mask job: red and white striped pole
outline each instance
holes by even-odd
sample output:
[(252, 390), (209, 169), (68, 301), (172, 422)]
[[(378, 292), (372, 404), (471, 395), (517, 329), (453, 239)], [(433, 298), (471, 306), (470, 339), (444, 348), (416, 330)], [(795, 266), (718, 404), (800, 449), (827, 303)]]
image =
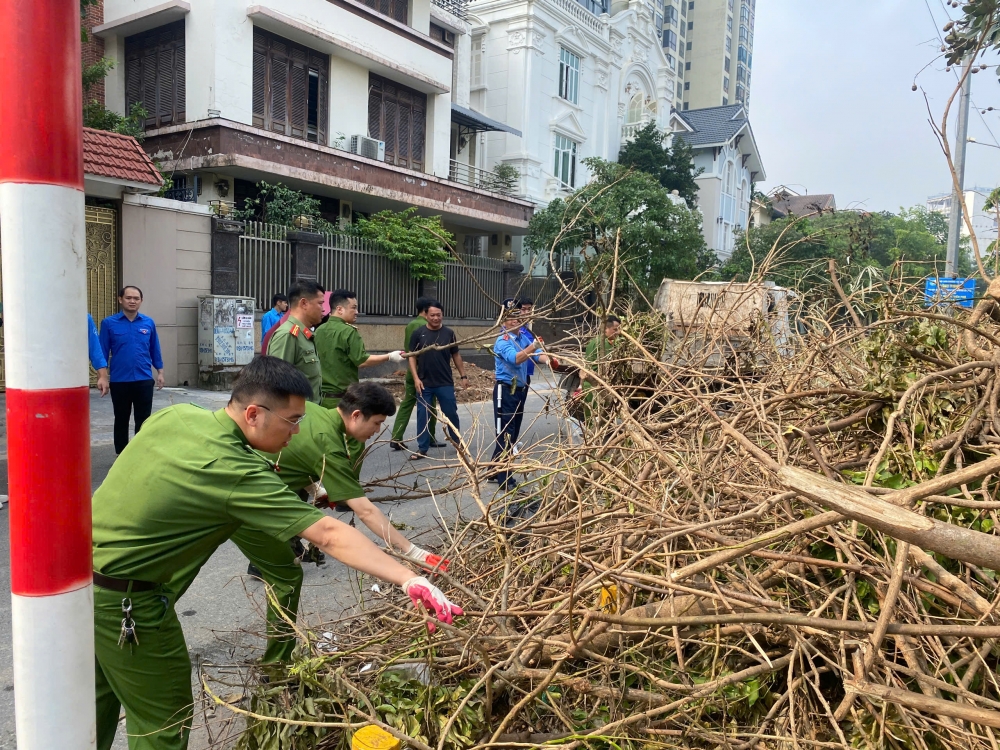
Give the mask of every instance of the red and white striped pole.
[(18, 750), (87, 750), (96, 746), (89, 430), (82, 127), (80, 0), (0, 0), (0, 241), (3, 277), (14, 678)]

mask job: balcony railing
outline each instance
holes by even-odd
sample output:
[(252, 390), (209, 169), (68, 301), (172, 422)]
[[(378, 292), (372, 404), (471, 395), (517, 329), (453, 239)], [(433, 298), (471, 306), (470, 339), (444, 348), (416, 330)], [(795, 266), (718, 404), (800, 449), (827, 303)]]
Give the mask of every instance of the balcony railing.
[(173, 188), (166, 191), (162, 194), (162, 197), (173, 200), (188, 202), (196, 202), (195, 188)]
[(463, 20), (467, 20), (467, 8), (469, 0), (431, 0), (432, 3)]
[(455, 182), (475, 188), (507, 196), (513, 195), (515, 184), (511, 181), (502, 179), (493, 172), (487, 171), (471, 165), (459, 162), (455, 160), (450, 160), (449, 180)]

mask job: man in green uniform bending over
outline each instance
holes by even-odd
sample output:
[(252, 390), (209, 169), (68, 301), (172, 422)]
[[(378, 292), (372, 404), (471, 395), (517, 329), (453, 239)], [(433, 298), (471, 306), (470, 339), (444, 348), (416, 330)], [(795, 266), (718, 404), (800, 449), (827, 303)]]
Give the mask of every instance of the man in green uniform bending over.
[(116, 462), (93, 497), (93, 541), (97, 719), (97, 748), (107, 750), (113, 743), (121, 705), (125, 708), (131, 750), (184, 750), (187, 746), (193, 710), (190, 660), (174, 604), (218, 546), (242, 529), (254, 529), (282, 543), (299, 534), (348, 566), (399, 586), (445, 623), (461, 612), (437, 588), (388, 556), (361, 533), (298, 499), (259, 452), (278, 452), (288, 444), (306, 413), (305, 402), (313, 390), (304, 376), (289, 364), (273, 357), (258, 357), (243, 369), (226, 408), (213, 412), (185, 403), (154, 414)]
[(270, 337), (265, 354), (277, 357), (291, 364), (305, 376), (313, 389), (313, 395), (309, 400), (319, 403), (322, 379), (321, 365), (314, 339), (313, 328), (319, 324), (323, 317), (323, 302), (325, 289), (314, 281), (300, 281), (293, 284), (288, 290), (289, 312), (288, 318), (276, 328)]
[[(286, 448), (275, 454), (265, 454), (273, 463), (281, 480), (293, 491), (307, 491), (310, 503), (322, 508), (332, 506), (338, 510), (353, 512), (374, 535), (415, 563), (447, 570), (449, 561), (420, 548), (404, 537), (366, 496), (360, 481), (365, 442), (380, 431), (386, 418), (396, 412), (393, 397), (385, 388), (374, 383), (359, 382), (351, 385), (335, 410), (310, 403), (306, 403), (306, 417)], [(256, 568), (254, 574), (271, 587), (276, 599), (291, 620), (296, 617), (303, 578), (302, 568), (291, 548), (263, 532), (245, 528), (231, 538)], [(294, 635), (286, 620), (268, 602), (268, 645), (261, 662), (267, 663), (290, 660), (295, 644)]]
[(336, 408), (347, 389), (351, 384), (359, 381), (359, 369), (389, 362), (400, 364), (404, 361), (400, 350), (378, 355), (369, 355), (359, 332), (354, 325), (358, 314), (358, 302), (355, 292), (343, 289), (332, 291), (329, 298), (330, 316), (327, 322), (317, 330), (315, 338), (316, 349), (319, 356), (322, 372), (322, 398), (320, 402), (324, 407), (331, 409)]
[[(390, 444), (393, 450), (399, 451), (407, 449), (407, 445), (403, 440), (405, 432), (417, 400), (417, 396), (413, 376), (408, 366), (405, 377), (405, 389), (404, 396), (399, 405), (393, 426), (392, 437)], [(427, 324), (427, 311), (432, 299), (428, 297), (419, 297), (416, 301), (416, 316), (407, 324), (404, 334), (404, 350), (408, 352), (410, 339), (415, 331)], [(444, 443), (439, 442), (436, 437), (436, 408), (430, 411), (429, 425), (430, 443), (431, 447), (444, 447)]]

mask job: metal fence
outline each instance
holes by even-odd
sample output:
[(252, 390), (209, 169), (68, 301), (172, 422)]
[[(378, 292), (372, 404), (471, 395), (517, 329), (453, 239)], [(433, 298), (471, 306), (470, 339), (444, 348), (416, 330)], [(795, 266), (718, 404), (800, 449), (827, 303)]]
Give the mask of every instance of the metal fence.
[[(368, 316), (403, 317), (412, 315), (414, 302), (421, 292), (419, 280), (413, 278), (407, 265), (388, 258), (374, 242), (350, 235), (327, 234), (318, 254), (318, 282), (327, 289), (346, 288), (357, 293), (361, 314)], [(239, 259), (239, 294), (255, 298), (259, 309), (269, 309), (272, 294), (289, 288), (291, 277), (291, 251), (284, 226), (247, 221), (244, 233), (240, 238)], [(503, 297), (502, 260), (462, 254), (459, 259), (444, 264), (445, 279), (437, 282), (436, 295), (444, 302), (448, 319), (492, 320), (496, 314), (496, 305)]]
[(445, 279), (437, 282), (437, 297), (445, 305), (446, 318), (495, 319), (499, 312), (499, 304), (504, 298), (502, 262), (496, 259), (478, 256), (460, 255), (460, 259), (444, 264)]

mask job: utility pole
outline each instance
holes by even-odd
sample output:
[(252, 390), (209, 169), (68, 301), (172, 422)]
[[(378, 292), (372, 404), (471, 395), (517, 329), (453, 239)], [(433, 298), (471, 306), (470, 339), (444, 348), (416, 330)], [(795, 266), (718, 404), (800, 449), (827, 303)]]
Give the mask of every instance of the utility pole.
[[(80, 13), (79, 0), (0, 0), (0, 203), (5, 320), (12, 643), (17, 747), (21, 750), (92, 750), (96, 743), (95, 680), (91, 530), (91, 498), (87, 345)], [(40, 295), (47, 300), (47, 319), (40, 324), (36, 313)]]
[(964, 182), (971, 94), (971, 71), (966, 71), (960, 98), (953, 160), (958, 182), (958, 190), (953, 192), (949, 218), (949, 227), (945, 274), (946, 278), (956, 278), (958, 274), (958, 255), (961, 232), (964, 203)]

